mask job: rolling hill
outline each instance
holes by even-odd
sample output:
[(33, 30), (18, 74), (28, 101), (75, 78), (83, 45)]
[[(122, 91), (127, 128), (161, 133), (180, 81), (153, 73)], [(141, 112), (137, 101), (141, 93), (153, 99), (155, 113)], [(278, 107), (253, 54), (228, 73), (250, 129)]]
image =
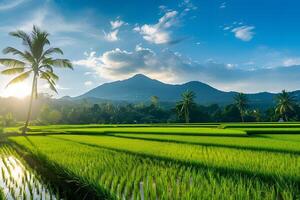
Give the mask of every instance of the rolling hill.
[[(74, 98), (77, 99), (102, 99), (115, 101), (138, 102), (145, 101), (149, 101), (150, 97), (155, 95), (159, 97), (160, 101), (165, 102), (174, 102), (178, 101), (181, 97), (181, 95), (184, 91), (189, 90), (196, 92), (196, 102), (203, 104), (211, 104), (215, 103), (225, 105), (233, 102), (233, 97), (237, 92), (227, 92), (219, 90), (199, 81), (194, 81), (188, 82), (184, 84), (167, 84), (151, 78), (141, 74), (137, 74), (129, 79), (107, 83), (106, 83), (95, 88), (82, 95)], [(276, 94), (272, 93), (264, 92), (260, 92), (262, 93), (248, 94), (247, 95), (252, 104), (260, 105), (273, 104)], [(299, 100), (300, 91), (295, 91), (294, 94)]]

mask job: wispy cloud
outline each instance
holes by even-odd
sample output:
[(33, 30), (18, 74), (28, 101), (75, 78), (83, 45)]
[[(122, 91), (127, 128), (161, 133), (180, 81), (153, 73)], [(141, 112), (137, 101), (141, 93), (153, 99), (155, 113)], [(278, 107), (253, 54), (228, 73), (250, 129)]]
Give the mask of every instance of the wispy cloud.
[(221, 4), (219, 8), (222, 9), (226, 8), (227, 7), (227, 3), (225, 2), (221, 3)]
[(282, 61), (283, 66), (288, 67), (298, 65), (300, 65), (300, 58), (287, 58), (283, 59), (283, 63)]
[(170, 28), (177, 24), (178, 20), (177, 21), (178, 12), (176, 11), (169, 11), (162, 16), (156, 24), (145, 24), (142, 26), (137, 26), (134, 28), (134, 32), (135, 31), (142, 35), (145, 40), (151, 43), (158, 44), (164, 44), (169, 43), (172, 41)]
[[(10, 23), (9, 25), (3, 25), (0, 27), (0, 31), (5, 32), (15, 31), (17, 29), (30, 32), (34, 24), (42, 29), (46, 30), (53, 35), (58, 35), (70, 33), (80, 33), (81, 35), (93, 38), (101, 38), (101, 32), (91, 26), (83, 20), (69, 20), (46, 4), (45, 5), (35, 10), (33, 13), (22, 20), (19, 20), (14, 23)], [(62, 40), (61, 43), (65, 43), (64, 45), (72, 43), (70, 40), (63, 42)]]
[(255, 27), (253, 26), (242, 26), (234, 28), (230, 31), (234, 33), (235, 37), (243, 41), (246, 41), (247, 42), (253, 39), (255, 33), (254, 31)]
[(0, 2), (0, 11), (4, 11), (12, 9), (22, 4), (28, 0), (4, 0), (4, 2), (3, 0), (1, 4)]
[(85, 81), (84, 84), (85, 86), (89, 86), (93, 85), (93, 82), (91, 81)]
[(233, 33), (235, 37), (236, 38), (243, 41), (248, 42), (252, 40), (254, 38), (255, 34), (255, 26), (251, 26), (247, 25), (243, 22), (234, 21), (232, 24), (228, 25), (220, 26), (224, 31)]
[(110, 32), (106, 33), (107, 32), (103, 31), (104, 35), (104, 39), (107, 41), (114, 42), (119, 40), (118, 36), (119, 30), (117, 29), (115, 30), (114, 30)]
[(125, 22), (123, 21), (118, 18), (114, 21), (110, 21), (111, 26), (112, 30), (119, 28), (124, 25), (125, 25)]
[(127, 25), (127, 23), (119, 19), (121, 18), (117, 17), (117, 19), (113, 21), (110, 21), (111, 29), (107, 34), (103, 29), (104, 37), (104, 38), (106, 41), (113, 42), (120, 40), (118, 36), (119, 30), (122, 26)]

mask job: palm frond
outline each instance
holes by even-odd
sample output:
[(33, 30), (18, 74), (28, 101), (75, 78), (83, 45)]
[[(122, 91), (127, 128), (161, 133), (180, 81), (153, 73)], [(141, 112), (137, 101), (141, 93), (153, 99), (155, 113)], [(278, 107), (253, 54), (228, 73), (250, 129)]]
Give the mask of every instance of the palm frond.
[(45, 71), (40, 70), (41, 73), (41, 77), (44, 77), (52, 79), (53, 81), (57, 81), (59, 78), (56, 74), (50, 71), (43, 72)]
[(43, 79), (44, 79), (48, 82), (49, 86), (49, 88), (53, 91), (58, 94), (58, 92), (55, 86), (56, 86), (55, 82), (50, 78), (46, 76), (44, 76)]
[(48, 71), (53, 72), (53, 67), (50, 65), (46, 65), (48, 64), (45, 65), (41, 65), (39, 68), (40, 70), (45, 69)]
[(14, 59), (6, 58), (2, 58), (4, 59), (0, 59), (0, 64), (1, 64), (7, 67), (12, 68), (22, 67), (24, 68), (26, 64), (24, 62)]
[(28, 70), (30, 71), (25, 72), (14, 78), (5, 86), (8, 87), (10, 85), (15, 84), (22, 81), (26, 80), (30, 75), (32, 72), (32, 70)]
[(73, 69), (72, 63), (67, 59), (56, 59), (52, 60), (52, 65), (56, 67), (65, 68)]
[(31, 48), (32, 42), (30, 35), (29, 35), (23, 31), (19, 30), (17, 31), (8, 33), (12, 36), (19, 38), (23, 40), (23, 43), (24, 45), (29, 47), (30, 48)]
[(49, 45), (50, 43), (48, 39), (49, 33), (45, 32), (46, 31), (41, 31), (38, 27), (34, 26), (33, 29), (31, 36), (32, 40), (32, 47), (31, 51), (33, 55), (36, 59), (36, 60), (40, 60), (43, 54), (44, 48), (45, 45)]
[(20, 73), (24, 72), (25, 68), (23, 67), (17, 67), (13, 68), (6, 69), (2, 71), (1, 70), (1, 74), (7, 75), (11, 75)]
[(13, 47), (6, 47), (3, 51), (2, 50), (3, 54), (7, 54), (12, 53), (10, 54), (24, 56), (24, 53), (21, 51)]
[(6, 54), (11, 54), (20, 56), (21, 58), (29, 62), (30, 63), (36, 62), (34, 60), (34, 59), (30, 53), (31, 52), (25, 51), (23, 52), (15, 48), (11, 47), (6, 47), (8, 48), (3, 49), (3, 53)]
[(59, 54), (63, 55), (63, 51), (59, 48), (50, 48), (48, 49), (43, 53), (42, 57), (47, 56), (53, 54)]

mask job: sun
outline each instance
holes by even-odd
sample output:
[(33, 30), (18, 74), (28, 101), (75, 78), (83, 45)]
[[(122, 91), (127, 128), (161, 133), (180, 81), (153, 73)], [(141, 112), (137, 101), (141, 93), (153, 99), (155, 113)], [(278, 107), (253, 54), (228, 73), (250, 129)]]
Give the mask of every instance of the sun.
[(23, 82), (25, 83), (19, 83), (11, 85), (4, 89), (4, 90), (1, 96), (6, 97), (12, 97), (23, 98), (29, 95), (30, 93), (30, 87), (27, 83)]

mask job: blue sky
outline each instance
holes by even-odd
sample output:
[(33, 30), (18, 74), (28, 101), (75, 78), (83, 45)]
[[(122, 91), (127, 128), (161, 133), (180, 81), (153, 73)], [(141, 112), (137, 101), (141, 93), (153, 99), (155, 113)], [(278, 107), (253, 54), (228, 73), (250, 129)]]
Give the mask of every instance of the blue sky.
[[(223, 90), (229, 91), (233, 90), (251, 93), (261, 91), (277, 92), (283, 89), (292, 90), (300, 89), (300, 15), (299, 11), (300, 3), (293, 0), (230, 0), (226, 1), (196, 0), (158, 0), (148, 1), (130, 0), (126, 1), (120, 0), (0, 0), (0, 49), (9, 46), (16, 46), (22, 48), (20, 41), (10, 37), (9, 32), (18, 29), (30, 31), (33, 24), (51, 33), (52, 45), (62, 48), (65, 53), (64, 57), (70, 59), (74, 64), (74, 72), (61, 70), (57, 71), (61, 78), (58, 84), (59, 96), (69, 95), (76, 96), (102, 83), (127, 78), (137, 73), (141, 73), (168, 83), (181, 83), (193, 80), (201, 81)], [(0, 76), (0, 95), (10, 95), (4, 88), (10, 77)], [(21, 85), (18, 90), (29, 90), (29, 81)], [(47, 85), (40, 83), (40, 89), (45, 90)]]

